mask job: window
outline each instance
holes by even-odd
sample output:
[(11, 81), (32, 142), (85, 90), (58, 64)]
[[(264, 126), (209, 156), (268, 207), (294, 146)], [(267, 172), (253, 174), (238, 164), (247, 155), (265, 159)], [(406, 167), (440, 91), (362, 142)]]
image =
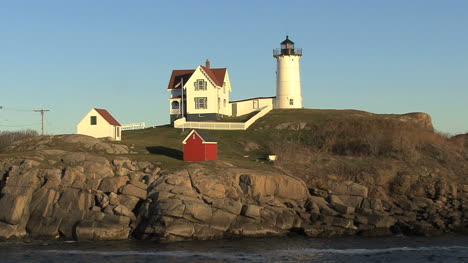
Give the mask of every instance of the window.
[(223, 104), (224, 104), (224, 108), (226, 108), (226, 99), (224, 99)]
[(259, 101), (257, 100), (253, 100), (253, 109), (258, 109), (259, 107)]
[(226, 82), (223, 82), (223, 93), (226, 94)]
[(90, 124), (93, 125), (97, 125), (97, 117), (95, 116), (90, 116)]
[(202, 79), (198, 79), (194, 84), (195, 86), (195, 90), (206, 90), (207, 88), (207, 83), (206, 81)]
[(220, 110), (221, 106), (221, 98), (218, 97), (218, 110)]
[(196, 97), (194, 98), (195, 100), (195, 109), (207, 109), (207, 97)]
[(174, 109), (179, 109), (179, 102), (177, 101), (173, 101), (171, 104), (171, 108)]
[(289, 101), (289, 105), (294, 105), (293, 99), (290, 99)]
[(116, 138), (119, 138), (121, 136), (121, 132), (120, 127), (115, 127), (115, 132)]

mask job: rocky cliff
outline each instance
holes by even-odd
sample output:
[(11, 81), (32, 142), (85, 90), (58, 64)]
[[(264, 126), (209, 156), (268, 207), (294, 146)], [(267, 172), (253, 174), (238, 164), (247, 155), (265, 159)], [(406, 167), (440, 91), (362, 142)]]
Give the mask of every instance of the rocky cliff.
[[(161, 163), (133, 160), (131, 152), (125, 145), (115, 144), (80, 135), (66, 135), (51, 137), (37, 137), (16, 143), (10, 147), (10, 154), (0, 159), (0, 237), (58, 238), (84, 240), (155, 239), (166, 241), (219, 238), (241, 236), (280, 235), (292, 231), (301, 232), (310, 236), (360, 235), (386, 235), (394, 233), (434, 234), (450, 231), (464, 231), (467, 227), (468, 185), (455, 183), (430, 174), (415, 176), (400, 174), (384, 177), (362, 175), (359, 180), (345, 179), (335, 180), (326, 177), (309, 181), (301, 179), (290, 173), (261, 171), (236, 167), (229, 163), (220, 161), (189, 165), (175, 171), (165, 171)], [(392, 188), (390, 193), (383, 194), (379, 187)], [(423, 188), (422, 194), (417, 194), (418, 186)]]

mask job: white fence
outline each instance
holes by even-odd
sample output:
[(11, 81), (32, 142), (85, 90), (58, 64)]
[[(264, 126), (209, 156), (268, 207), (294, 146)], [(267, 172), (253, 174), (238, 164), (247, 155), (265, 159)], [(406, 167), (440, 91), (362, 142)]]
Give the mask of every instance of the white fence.
[(219, 130), (246, 130), (250, 126), (257, 120), (265, 115), (272, 110), (273, 106), (271, 105), (267, 105), (260, 110), (257, 114), (252, 117), (247, 121), (243, 123), (239, 122), (187, 122), (185, 117), (174, 121), (174, 128), (191, 128), (196, 129)]
[(146, 127), (145, 124), (145, 122), (140, 122), (142, 123), (134, 123), (122, 125), (122, 130), (127, 130), (144, 129)]

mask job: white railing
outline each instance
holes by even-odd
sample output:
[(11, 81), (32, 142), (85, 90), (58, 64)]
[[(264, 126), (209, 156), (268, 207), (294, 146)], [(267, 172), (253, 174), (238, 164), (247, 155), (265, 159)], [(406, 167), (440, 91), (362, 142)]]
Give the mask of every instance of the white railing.
[(122, 125), (122, 130), (127, 130), (144, 129), (146, 127), (145, 124), (145, 122), (140, 122), (142, 123), (134, 123)]
[(252, 117), (247, 121), (243, 123), (239, 122), (187, 122), (185, 118), (178, 119), (174, 121), (174, 128), (188, 128), (197, 129), (220, 130), (246, 130), (250, 126), (257, 120), (265, 115), (273, 109), (272, 105), (267, 105), (260, 110), (257, 114)]

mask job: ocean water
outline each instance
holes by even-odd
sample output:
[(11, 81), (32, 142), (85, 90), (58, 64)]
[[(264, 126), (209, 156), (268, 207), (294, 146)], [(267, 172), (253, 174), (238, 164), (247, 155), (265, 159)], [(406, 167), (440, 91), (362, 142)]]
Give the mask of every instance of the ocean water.
[(0, 263), (13, 263), (40, 262), (44, 263), (61, 262), (78, 262), (91, 263), (114, 262), (120, 263), (143, 262), (287, 262), (345, 262), (349, 263), (366, 262), (468, 262), (468, 236), (446, 235), (448, 236), (426, 238), (399, 236), (383, 238), (362, 238), (358, 237), (323, 239), (294, 236), (275, 238), (240, 239), (209, 241), (203, 241), (168, 243), (161, 243), (150, 241), (133, 241), (93, 242), (35, 241), (31, 242), (17, 241), (0, 242)]

